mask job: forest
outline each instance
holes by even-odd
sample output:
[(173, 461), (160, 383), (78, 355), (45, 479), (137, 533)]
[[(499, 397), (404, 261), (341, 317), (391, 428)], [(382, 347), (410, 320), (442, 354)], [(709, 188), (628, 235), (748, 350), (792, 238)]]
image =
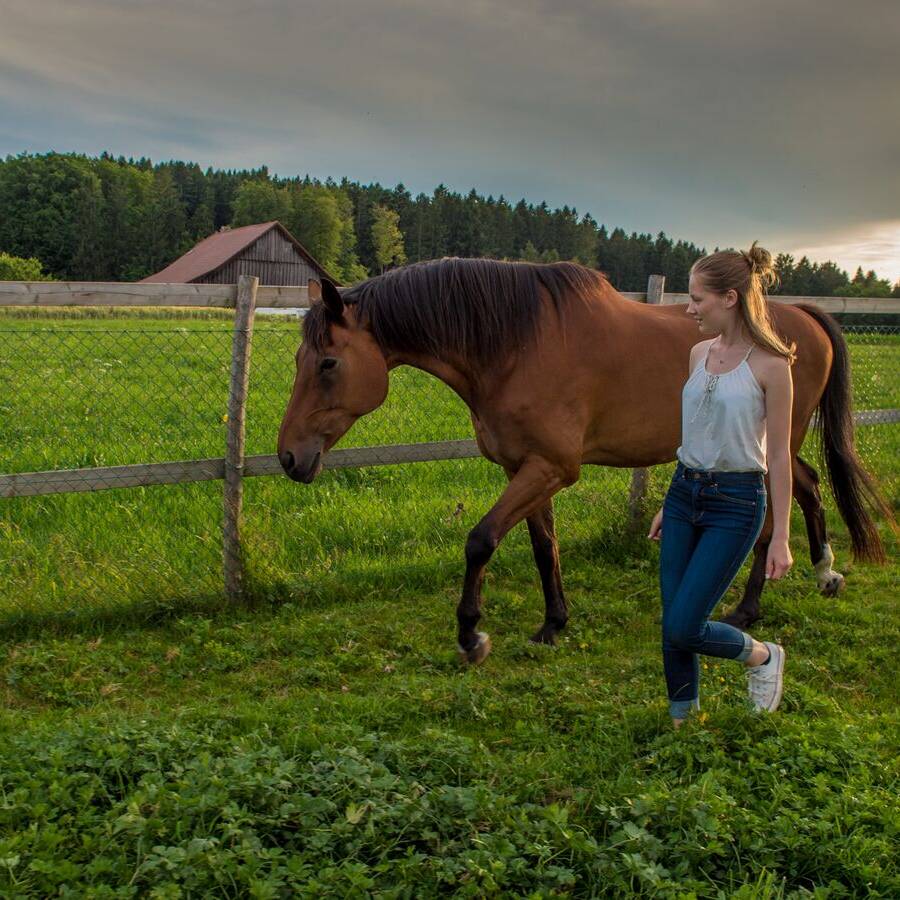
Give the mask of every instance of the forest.
[[(60, 279), (86, 281), (127, 281), (140, 279), (159, 270), (217, 229), (279, 219), (337, 280), (349, 285), (398, 264), (445, 256), (477, 256), (535, 261), (575, 260), (604, 272), (619, 291), (645, 290), (649, 274), (665, 274), (667, 291), (685, 292), (691, 263), (709, 250), (660, 232), (655, 236), (604, 224), (570, 206), (552, 209), (546, 204), (482, 195), (473, 189), (464, 195), (439, 184), (431, 194), (412, 194), (402, 183), (392, 187), (342, 180), (274, 176), (265, 168), (241, 170), (204, 169), (192, 162), (116, 158), (106, 153), (98, 157), (53, 152), (7, 156), (0, 164), (0, 280)], [(778, 252), (776, 262), (780, 283), (771, 293), (814, 296), (900, 296), (900, 286), (859, 268), (852, 277), (830, 260), (820, 263)]]

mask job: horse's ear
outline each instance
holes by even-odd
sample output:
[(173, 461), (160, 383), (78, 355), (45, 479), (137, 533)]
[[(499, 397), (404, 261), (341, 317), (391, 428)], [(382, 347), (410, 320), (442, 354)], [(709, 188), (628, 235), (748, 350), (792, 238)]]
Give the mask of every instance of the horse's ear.
[(320, 283), (314, 279), (310, 279), (308, 283), (308, 296), (310, 303), (322, 300), (322, 291)]
[(343, 321), (344, 307), (343, 299), (334, 284), (327, 279), (322, 279), (321, 291), (322, 299), (325, 305), (327, 315), (329, 319), (336, 323)]

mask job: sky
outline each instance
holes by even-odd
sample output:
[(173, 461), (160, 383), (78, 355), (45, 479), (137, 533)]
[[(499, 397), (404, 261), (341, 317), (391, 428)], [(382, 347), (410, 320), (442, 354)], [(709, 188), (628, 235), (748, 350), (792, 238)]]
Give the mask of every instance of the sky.
[(754, 239), (773, 251), (833, 260), (853, 274), (858, 264), (896, 282), (900, 275), (900, 4), (894, 0), (519, 0), (74, 0), (0, 0), (0, 155), (53, 150), (192, 161), (216, 168), (260, 167), (282, 176), (342, 177), (429, 193), (441, 182), (454, 190), (574, 207), (611, 227), (684, 239), (703, 247), (747, 247)]

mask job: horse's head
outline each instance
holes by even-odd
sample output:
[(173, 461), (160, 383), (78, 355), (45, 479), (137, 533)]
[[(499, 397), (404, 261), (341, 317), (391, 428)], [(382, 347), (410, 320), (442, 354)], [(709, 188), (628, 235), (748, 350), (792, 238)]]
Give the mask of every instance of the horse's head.
[[(359, 417), (377, 408), (386, 398), (388, 387), (388, 367), (384, 355), (370, 332), (358, 324), (353, 306), (345, 305), (336, 287), (324, 279), (322, 284), (311, 280), (309, 288), (310, 299), (316, 301), (308, 314), (312, 321), (307, 323), (306, 336), (296, 355), (296, 373), (292, 394), (283, 418), (278, 439), (278, 458), (287, 475), (298, 482), (310, 483), (321, 470), (323, 455), (339, 440)], [(311, 331), (315, 331), (315, 340), (309, 340)]]

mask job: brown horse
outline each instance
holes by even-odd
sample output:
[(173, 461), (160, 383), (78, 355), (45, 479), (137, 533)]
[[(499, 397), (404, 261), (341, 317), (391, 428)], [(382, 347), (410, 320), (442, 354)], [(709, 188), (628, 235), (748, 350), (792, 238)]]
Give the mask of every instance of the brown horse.
[[(531, 640), (552, 644), (569, 617), (561, 580), (552, 506), (553, 494), (577, 480), (582, 464), (640, 468), (671, 461), (680, 442), (680, 394), (688, 373), (689, 350), (700, 338), (683, 305), (655, 306), (626, 301), (600, 273), (569, 262), (543, 265), (476, 259), (445, 259), (398, 268), (341, 293), (327, 281), (309, 288), (315, 302), (306, 317), (293, 390), (279, 433), (278, 456), (288, 476), (309, 484), (321, 470), (323, 456), (358, 418), (380, 406), (387, 394), (390, 369), (403, 364), (426, 370), (447, 384), (468, 404), (481, 454), (504, 468), (510, 482), (497, 502), (472, 530), (465, 546), (466, 574), (457, 613), (459, 650), (470, 663), (480, 662), (491, 650), (488, 636), (474, 629), (481, 616), (481, 587), (485, 567), (502, 538), (521, 520), (526, 519), (545, 598), (545, 622)], [(805, 515), (812, 559), (823, 594), (837, 594), (844, 577), (833, 571), (816, 471), (797, 455), (817, 407), (830, 483), (857, 558), (884, 561), (884, 548), (864, 501), (891, 515), (856, 456), (850, 407), (850, 373), (847, 346), (835, 321), (815, 308), (772, 303), (770, 309), (777, 331), (797, 344), (791, 447), (794, 494)], [(758, 543), (743, 600), (727, 620), (743, 629), (757, 619), (772, 521), (770, 509)]]

